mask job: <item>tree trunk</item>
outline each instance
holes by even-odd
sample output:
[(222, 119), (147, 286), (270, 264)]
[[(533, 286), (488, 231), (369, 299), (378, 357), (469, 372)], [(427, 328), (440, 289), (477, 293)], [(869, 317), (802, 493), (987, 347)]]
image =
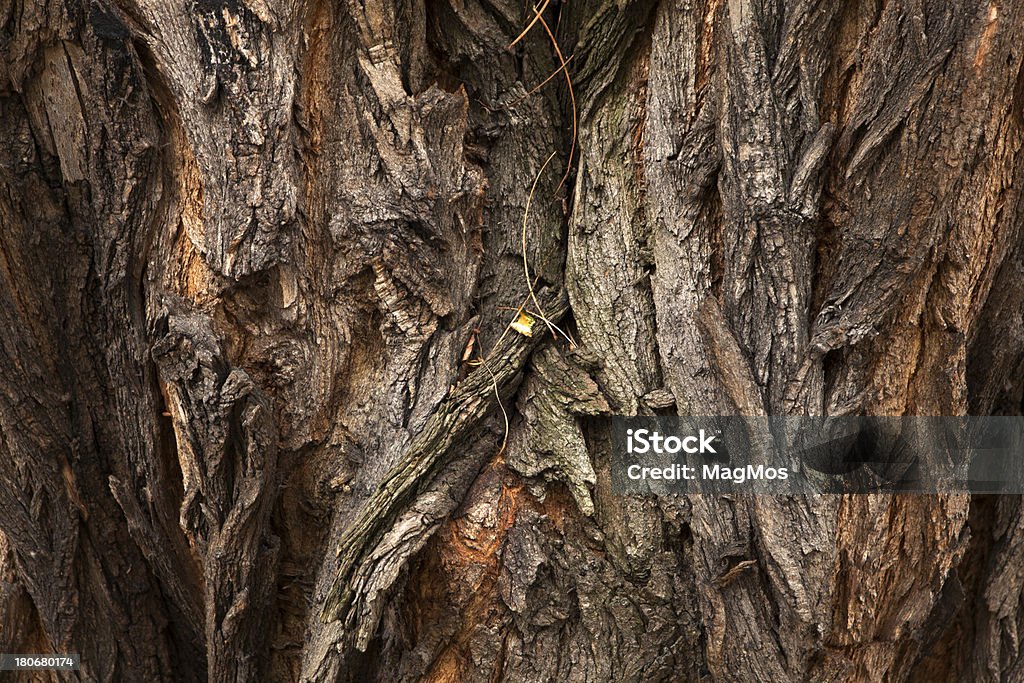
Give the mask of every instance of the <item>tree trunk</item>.
[(378, 0), (343, 2), (92, 0), (0, 0), (0, 652), (81, 653), (82, 671), (42, 674), (52, 681), (1024, 681), (1024, 513), (1019, 496), (877, 495), (644, 498), (618, 496), (611, 488), (611, 415), (1020, 415), (1024, 388), (1024, 163), (1024, 5), (1013, 0), (727, 0), (518, 1)]

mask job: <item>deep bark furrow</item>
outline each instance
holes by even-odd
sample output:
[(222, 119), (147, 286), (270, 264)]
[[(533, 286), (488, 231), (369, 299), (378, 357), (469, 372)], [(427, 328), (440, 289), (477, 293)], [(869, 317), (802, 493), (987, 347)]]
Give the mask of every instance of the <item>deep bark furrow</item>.
[(47, 680), (642, 681), (1017, 681), (1024, 673), (1018, 635), (1024, 625), (1023, 514), (1019, 497), (944, 496), (620, 497), (611, 487), (612, 415), (1020, 415), (1024, 398), (1022, 146), (1024, 139), (1024, 5), (1008, 0), (822, 2), (818, 0), (641, 0), (535, 4), (509, 0), (230, 1), (0, 0), (0, 387), (0, 651), (81, 652), (83, 671)]

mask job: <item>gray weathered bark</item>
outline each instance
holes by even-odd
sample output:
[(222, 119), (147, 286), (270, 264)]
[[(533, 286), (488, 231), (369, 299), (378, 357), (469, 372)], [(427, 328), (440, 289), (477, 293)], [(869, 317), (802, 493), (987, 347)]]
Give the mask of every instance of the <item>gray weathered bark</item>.
[(571, 681), (1024, 681), (1019, 632), (1024, 626), (1024, 514), (1019, 497), (889, 496), (646, 499), (615, 496), (609, 476), (611, 414), (1020, 414), (1024, 389), (1024, 248), (1021, 151), (1024, 122), (1024, 7), (1013, 1), (646, 0), (554, 2), (372, 0), (366, 3), (109, 0), (0, 0), (0, 553), (0, 652), (81, 652), (83, 670), (54, 680)]

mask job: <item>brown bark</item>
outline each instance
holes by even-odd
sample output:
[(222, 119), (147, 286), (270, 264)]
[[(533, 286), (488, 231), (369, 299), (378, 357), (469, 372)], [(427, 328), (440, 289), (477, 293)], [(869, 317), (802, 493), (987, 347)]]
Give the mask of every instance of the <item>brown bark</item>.
[[(1024, 7), (1013, 1), (636, 0), (545, 4), (539, 20), (530, 3), (392, 0), (340, 3), (0, 0), (0, 436), (0, 652), (81, 652), (81, 672), (40, 675), (39, 680), (586, 681), (1024, 681), (1018, 633), (1024, 626), (1024, 515), (1019, 498), (958, 495), (627, 498), (611, 491), (609, 415), (1020, 414), (1024, 389), (1024, 239), (1020, 198), (1024, 118)], [(508, 326), (526, 306), (533, 334)]]

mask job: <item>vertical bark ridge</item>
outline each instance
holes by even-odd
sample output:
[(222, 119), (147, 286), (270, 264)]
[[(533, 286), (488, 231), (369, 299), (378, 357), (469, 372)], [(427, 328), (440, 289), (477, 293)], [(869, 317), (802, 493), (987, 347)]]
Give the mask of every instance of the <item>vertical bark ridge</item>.
[[(610, 489), (611, 414), (1019, 414), (1021, 407), (1021, 134), (1024, 10), (1009, 0), (949, 3), (708, 0), (548, 3), (544, 16), (567, 58), (577, 106), (575, 123), (551, 42), (540, 24), (509, 47), (534, 16), (530, 3), (487, 0), (152, 2), (0, 0), (0, 246), (0, 478), (0, 604), (5, 606), (0, 645), (82, 652), (84, 680), (935, 680), (1013, 680), (1020, 675), (1020, 501), (979, 497), (620, 498)], [(552, 338), (527, 294), (532, 284), (550, 317), (579, 343)], [(509, 329), (525, 301), (533, 328)], [(576, 167), (564, 176), (574, 126)]]

